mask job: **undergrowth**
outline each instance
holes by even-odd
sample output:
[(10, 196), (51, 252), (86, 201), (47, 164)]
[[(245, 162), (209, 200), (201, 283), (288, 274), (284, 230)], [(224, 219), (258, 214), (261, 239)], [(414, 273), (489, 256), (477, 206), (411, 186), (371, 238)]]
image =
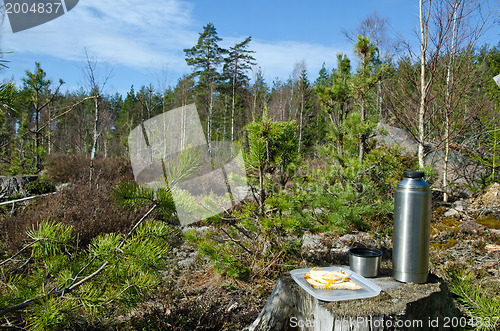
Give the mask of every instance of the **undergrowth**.
[(457, 296), (457, 300), (472, 322), (470, 326), (477, 330), (497, 330), (500, 326), (500, 298), (499, 293), (492, 294), (484, 289), (478, 281), (474, 273), (464, 268), (459, 269), (452, 269), (448, 270), (449, 284), (450, 288)]

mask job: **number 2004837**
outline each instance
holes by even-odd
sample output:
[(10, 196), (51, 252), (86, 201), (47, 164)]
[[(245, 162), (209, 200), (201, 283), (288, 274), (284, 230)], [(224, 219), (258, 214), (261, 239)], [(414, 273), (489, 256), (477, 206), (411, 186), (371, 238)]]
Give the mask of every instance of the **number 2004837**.
[(500, 326), (500, 317), (469, 317), (471, 318), (463, 317), (445, 317), (443, 321), (444, 323), (443, 327), (447, 328), (451, 327), (454, 328), (461, 327), (484, 328), (492, 328)]
[(56, 14), (63, 10), (61, 2), (44, 2), (32, 3), (20, 2), (12, 3), (8, 2), (10, 3), (5, 3), (5, 10), (7, 14), (30, 14), (28, 13), (37, 14), (50, 14), (54, 13)]

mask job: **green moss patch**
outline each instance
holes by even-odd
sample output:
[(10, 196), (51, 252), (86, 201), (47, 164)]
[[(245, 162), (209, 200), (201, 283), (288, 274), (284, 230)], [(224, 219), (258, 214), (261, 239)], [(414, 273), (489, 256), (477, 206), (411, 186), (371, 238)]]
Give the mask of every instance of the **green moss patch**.
[(477, 223), (492, 229), (500, 229), (500, 220), (496, 217), (492, 215), (487, 215), (489, 216), (485, 216), (479, 217), (476, 221)]

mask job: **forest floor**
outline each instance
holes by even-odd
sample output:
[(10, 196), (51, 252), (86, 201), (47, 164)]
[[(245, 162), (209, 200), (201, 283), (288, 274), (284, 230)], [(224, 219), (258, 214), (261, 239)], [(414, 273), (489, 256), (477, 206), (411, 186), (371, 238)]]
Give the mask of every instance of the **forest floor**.
[[(258, 316), (274, 286), (275, 281), (256, 277), (243, 281), (235, 280), (216, 273), (206, 259), (201, 258), (189, 244), (179, 242), (178, 246), (173, 249), (168, 262), (173, 267), (164, 273), (164, 281), (155, 296), (127, 316), (121, 316), (118, 324), (125, 328), (138, 329), (197, 330), (240, 330), (251, 323)], [(491, 296), (500, 296), (500, 185), (496, 184), (491, 186), (482, 194), (467, 200), (458, 201), (452, 204), (434, 205), (431, 226), (430, 271), (448, 281), (450, 270), (462, 269), (476, 276), (482, 289)], [(347, 249), (354, 246), (367, 246), (376, 247), (384, 251), (382, 266), (391, 268), (391, 237), (368, 232), (360, 232), (341, 236), (330, 234), (306, 234), (301, 238), (302, 246), (302, 261), (298, 261), (297, 268), (312, 266), (348, 265)]]
[[(266, 270), (256, 271), (246, 280), (237, 280), (216, 272), (208, 259), (201, 256), (192, 245), (184, 241), (180, 232), (167, 258), (162, 280), (154, 295), (126, 315), (116, 316), (86, 327), (92, 330), (224, 330), (240, 330), (249, 325), (255, 320), (265, 304), (279, 276), (277, 272)], [(489, 296), (500, 296), (500, 184), (494, 184), (471, 198), (443, 204), (435, 197), (431, 222), (430, 271), (445, 280), (449, 280), (450, 271), (463, 270), (474, 275), (476, 281)], [(143, 214), (137, 213), (124, 214), (114, 209), (110, 185), (100, 185), (97, 191), (91, 190), (87, 185), (69, 186), (58, 194), (39, 199), (32, 207), (18, 213), (13, 222), (4, 222), (2, 229), (4, 243), (10, 243), (14, 252), (20, 248), (25, 238), (22, 233), (41, 218), (49, 217), (55, 220), (64, 220), (75, 226), (82, 242), (87, 242), (96, 234), (119, 230), (127, 232), (134, 221)], [(276, 269), (285, 272), (292, 269), (319, 266), (348, 265), (347, 249), (357, 246), (368, 246), (381, 249), (384, 253), (381, 267), (391, 268), (391, 256), (392, 242), (389, 229), (385, 233), (359, 232), (341, 235), (332, 233), (306, 233), (300, 237), (287, 239), (299, 241), (301, 249), (298, 256), (285, 266)], [(52, 172), (52, 178), (63, 183), (76, 181), (88, 168), (82, 167), (80, 172), (76, 171), (79, 164), (86, 164), (75, 156), (71, 161), (54, 160), (60, 173)], [(101, 180), (108, 180), (105, 174), (110, 173), (110, 182), (134, 179), (125, 160), (106, 171), (102, 171)], [(202, 232), (207, 230), (207, 226), (195, 225), (191, 229)], [(118, 172), (121, 178), (115, 178)]]

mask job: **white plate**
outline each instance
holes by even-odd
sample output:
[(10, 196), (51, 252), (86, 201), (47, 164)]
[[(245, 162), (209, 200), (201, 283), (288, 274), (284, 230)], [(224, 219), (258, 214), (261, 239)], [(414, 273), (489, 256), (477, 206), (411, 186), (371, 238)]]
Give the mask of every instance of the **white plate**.
[(381, 289), (380, 287), (369, 280), (354, 272), (348, 269), (340, 267), (325, 267), (321, 270), (328, 271), (338, 271), (342, 270), (351, 275), (350, 278), (359, 285), (364, 288), (357, 290), (316, 289), (314, 289), (308, 284), (303, 276), (313, 268), (298, 269), (292, 270), (291, 273), (292, 278), (307, 292), (319, 300), (328, 301), (339, 301), (375, 297), (380, 293)]

